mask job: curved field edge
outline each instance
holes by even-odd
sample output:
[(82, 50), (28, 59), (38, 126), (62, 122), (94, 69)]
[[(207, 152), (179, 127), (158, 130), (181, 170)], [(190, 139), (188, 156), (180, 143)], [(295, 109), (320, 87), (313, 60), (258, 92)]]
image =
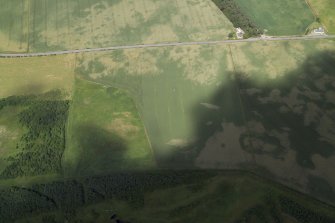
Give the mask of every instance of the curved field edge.
[(311, 8), (315, 15), (315, 16), (319, 18), (321, 23), (325, 26), (326, 30), (331, 34), (335, 34), (335, 14), (334, 10), (335, 6), (335, 2), (331, 0), (307, 0)]
[(80, 176), (92, 174), (105, 173), (112, 171), (128, 169), (146, 169), (154, 166), (154, 160), (149, 143), (146, 136), (145, 130), (134, 102), (132, 98), (128, 96), (127, 92), (108, 86), (76, 78), (67, 127), (67, 144), (62, 163), (65, 176), (74, 175)]
[[(193, 222), (199, 220), (203, 222), (216, 222), (223, 219), (228, 222), (238, 222), (243, 219), (274, 220), (281, 222), (294, 222), (305, 223), (323, 222), (328, 223), (334, 220), (334, 207), (330, 206), (283, 186), (244, 171), (183, 170), (173, 171), (162, 170), (156, 171), (117, 173), (107, 176), (86, 177), (26, 186), (2, 188), (0, 192), (0, 202), (14, 201), (9, 205), (5, 206), (0, 213), (3, 219), (12, 220), (17, 219), (18, 223), (25, 219), (34, 222), (42, 222), (50, 219), (59, 222), (66, 221), (73, 222), (77, 221), (86, 222), (93, 220), (97, 222), (105, 222), (110, 219), (134, 222), (167, 222), (166, 220), (177, 222)], [(43, 212), (37, 211), (39, 207), (33, 203), (39, 199), (41, 204), (45, 204)], [(15, 207), (16, 213), (10, 212)], [(127, 181), (127, 187), (123, 186)]]
[[(74, 81), (74, 71), (76, 55), (69, 55), (65, 56), (56, 56), (40, 58), (19, 58), (11, 60), (1, 59), (0, 61), (1, 81), (0, 96), (4, 99), (0, 100), (4, 107), (0, 112), (0, 145), (2, 156), (0, 163), (0, 169), (3, 170), (11, 163), (6, 161), (9, 156), (14, 156), (22, 151), (16, 147), (20, 144), (20, 139), (29, 133), (29, 135), (39, 133), (34, 131), (27, 133), (26, 129), (19, 121), (20, 113), (27, 109), (28, 102), (36, 100), (31, 106), (29, 117), (34, 118), (31, 124), (37, 125), (38, 114), (44, 119), (44, 112), (49, 112), (49, 117), (55, 113), (50, 110), (53, 105), (50, 104), (52, 100), (51, 93), (45, 93), (60, 90), (62, 100), (73, 100), (73, 92), (76, 88), (75, 84), (81, 80)], [(131, 98), (127, 96), (126, 92), (117, 90), (116, 88), (95, 85), (91, 83), (95, 88), (86, 83), (78, 86), (86, 85), (88, 90), (82, 90), (84, 96), (75, 94), (76, 98), (75, 103), (80, 104), (78, 97), (90, 96), (87, 93), (97, 94), (92, 103), (95, 104), (91, 110), (83, 109), (75, 114), (74, 116), (87, 114), (91, 119), (87, 118), (82, 122), (78, 121), (76, 124), (83, 126), (93, 124), (92, 128), (86, 126), (87, 134), (103, 135), (105, 141), (99, 143), (103, 148), (107, 142), (112, 144), (107, 146), (115, 145), (113, 141), (106, 139), (110, 137), (109, 131), (118, 133), (113, 135), (117, 146), (131, 147), (131, 149), (125, 148), (127, 152), (123, 154), (118, 154), (123, 158), (113, 165), (118, 169), (126, 168), (129, 165), (134, 167), (147, 168), (154, 166), (154, 162), (149, 143), (146, 136), (144, 127), (138, 114), (137, 109)], [(19, 184), (26, 181), (38, 181), (38, 179), (58, 178), (62, 175), (65, 168), (54, 173), (43, 169), (53, 162), (45, 162), (45, 165), (40, 165), (40, 171), (38, 168), (20, 173), (10, 174), (11, 177), (20, 176), (19, 178), (11, 179), (2, 179), (0, 183), (16, 182)], [(108, 162), (107, 158), (96, 160), (94, 165), (92, 164), (94, 160), (90, 160), (85, 168), (91, 164), (92, 166), (97, 165), (99, 171), (105, 171), (116, 170), (109, 164), (102, 169), (101, 161)], [(107, 127), (108, 132), (100, 129), (101, 123), (106, 121), (111, 121)], [(35, 146), (40, 146), (41, 142), (36, 141), (28, 145)], [(116, 98), (117, 104), (109, 104), (111, 98)], [(91, 167), (89, 172), (93, 174), (95, 168)], [(46, 155), (43, 152), (35, 158)], [(91, 117), (101, 117), (98, 121)], [(107, 90), (104, 95), (101, 89)], [(106, 107), (98, 101), (106, 103)], [(109, 116), (108, 112), (115, 112)], [(80, 155), (74, 159), (81, 159)], [(97, 111), (93, 114), (93, 108)], [(31, 167), (39, 163), (35, 162)], [(81, 174), (87, 174), (84, 170)], [(56, 104), (61, 102), (55, 100)], [(131, 136), (127, 138), (128, 133)], [(21, 165), (15, 165), (19, 168)], [(67, 169), (66, 173), (71, 171)], [(94, 159), (93, 155), (90, 159)], [(124, 165), (120, 165), (123, 161)]]
[[(222, 55), (230, 52), (228, 45), (221, 48), (219, 46), (215, 51), (210, 47), (205, 47), (200, 49), (196, 47), (175, 48), (171, 53), (175, 57), (174, 60), (164, 62), (163, 59), (166, 59), (167, 52), (163, 52), (156, 54), (148, 55), (147, 52), (137, 53), (142, 51), (133, 50), (128, 54), (123, 54), (118, 51), (115, 57), (107, 61), (112, 69), (106, 72), (99, 67), (99, 63), (93, 64), (94, 66), (88, 66), (90, 70), (89, 74), (91, 78), (96, 78), (96, 79), (116, 73), (114, 69), (119, 69), (120, 73), (119, 85), (125, 84), (129, 84), (129, 89), (138, 90), (137, 88), (130, 88), (137, 85), (131, 85), (140, 79), (136, 74), (153, 74), (149, 72), (159, 72), (163, 71), (167, 74), (172, 73), (176, 76), (177, 71), (182, 73), (188, 80), (201, 85), (213, 81), (214, 85), (216, 80), (215, 76), (222, 73), (227, 74), (232, 67), (230, 63), (231, 58)], [(235, 47), (230, 44), (233, 59), (235, 57), (235, 70), (246, 71), (257, 83), (257, 87), (264, 85), (264, 80), (272, 80), (280, 77), (288, 71), (295, 70), (306, 58), (306, 52), (312, 54), (319, 50), (333, 49), (332, 41), (311, 41), (304, 43), (300, 41), (294, 41), (290, 42), (266, 43), (262, 42), (253, 44), (239, 44)], [(331, 54), (326, 52), (318, 55), (308, 59), (310, 70), (317, 70), (321, 67), (323, 72), (327, 72), (333, 67), (328, 65), (332, 60)], [(328, 155), (326, 153), (325, 157), (317, 156), (312, 157), (312, 162), (318, 164), (317, 171), (313, 173), (320, 174), (318, 173), (327, 174), (330, 180), (333, 176), (332, 172), (326, 167), (334, 162), (330, 159), (326, 159)], [(311, 180), (313, 192), (331, 192), (326, 182), (312, 177)], [(196, 102), (202, 109), (216, 110), (218, 107), (210, 103), (205, 103), (210, 101), (197, 100)], [(278, 155), (274, 153), (269, 155), (260, 155), (260, 163), (268, 164), (267, 162), (275, 163), (271, 155)], [(158, 88), (160, 93), (165, 91), (172, 95), (177, 91), (165, 84), (164, 88)], [(264, 140), (268, 143), (273, 143), (277, 148), (281, 148), (278, 144), (278, 140), (269, 140), (265, 137), (261, 137), (257, 140)], [(145, 62), (142, 66), (137, 66), (144, 61), (150, 64), (152, 64), (153, 57), (158, 55), (161, 56), (156, 58), (159, 62), (154, 64), (157, 66), (147, 66)], [(207, 65), (213, 62), (210, 58), (215, 58), (215, 66), (198, 66), (197, 69), (191, 68), (195, 64)], [(260, 99), (271, 101), (278, 96), (278, 91), (274, 91), (270, 98), (266, 98), (260, 97)], [(126, 62), (121, 64), (117, 63), (120, 58), (133, 58)], [(161, 83), (174, 85), (174, 82), (168, 83), (157, 79), (152, 81), (161, 85)], [(285, 160), (296, 162), (295, 156), (288, 156), (283, 159)], [(236, 130), (235, 126), (229, 125), (224, 128), (232, 130), (232, 134)], [(190, 60), (181, 60), (186, 53), (193, 59)], [(216, 165), (211, 156), (209, 161), (204, 164)], [(271, 60), (273, 63), (265, 63), (263, 62), (277, 57), (278, 60)], [(217, 62), (221, 62), (222, 69), (217, 69)], [(104, 81), (111, 81), (117, 86), (116, 79), (110, 79)], [(181, 141), (172, 141), (175, 145), (179, 146)], [(294, 171), (281, 171), (285, 173), (296, 174)], [(140, 87), (145, 87), (147, 83), (140, 82)], [(326, 80), (321, 78), (317, 83), (321, 84)], [(331, 93), (327, 98), (330, 102), (333, 98)], [(328, 190), (320, 190), (317, 185), (321, 185), (321, 188), (325, 188)], [(252, 95), (255, 89), (251, 89), (251, 91), (246, 91)], [(292, 168), (296, 170), (304, 172), (304, 169)], [(210, 95), (210, 92), (204, 90), (205, 95)], [(267, 143), (260, 151), (267, 149)], [(277, 160), (281, 165), (286, 166), (285, 163)], [(194, 91), (201, 93), (196, 86)], [(180, 60), (179, 67), (175, 60)], [(258, 58), (253, 57), (256, 51)], [(146, 105), (150, 105), (151, 101), (148, 100)], [(134, 78), (126, 78), (127, 74)], [(163, 78), (170, 79), (166, 74)], [(275, 167), (274, 171), (281, 169), (277, 167)], [(257, 125), (255, 126), (255, 130), (259, 130)], [(323, 163), (327, 166), (318, 166)], [(206, 74), (201, 68), (206, 69)], [(165, 107), (162, 105), (162, 113)], [(261, 158), (268, 156), (265, 160)], [(217, 155), (215, 158), (222, 158)], [(283, 64), (287, 65), (285, 67), (281, 66)], [(167, 95), (161, 94), (159, 97)], [(149, 77), (154, 79), (158, 77)], [(170, 101), (172, 97), (168, 96)], [(269, 57), (270, 53), (273, 58)], [(300, 54), (296, 52), (304, 52)], [(271, 78), (267, 77), (271, 74)], [(212, 166), (206, 168), (214, 168)], [(333, 82), (330, 82), (334, 87)], [(303, 166), (306, 163), (302, 162)], [(200, 75), (204, 73), (207, 75)], [(219, 166), (213, 166), (216, 168)]]
[[(158, 165), (168, 168), (188, 168), (195, 167), (217, 169), (235, 169), (244, 167), (257, 168), (258, 173), (272, 174), (273, 179), (305, 192), (309, 192), (319, 198), (334, 203), (334, 192), (335, 178), (331, 171), (334, 164), (334, 138), (330, 127), (334, 121), (331, 117), (334, 111), (334, 77), (332, 73), (334, 66), (334, 45), (332, 40), (314, 40), (312, 41), (285, 41), (230, 44), (217, 46), (190, 46), (167, 48), (132, 50), (121, 50), (108, 53), (98, 53), (80, 56), (77, 68), (78, 75), (85, 79), (126, 89), (131, 93), (138, 104), (153, 147)], [(314, 109), (321, 112), (313, 113)]]

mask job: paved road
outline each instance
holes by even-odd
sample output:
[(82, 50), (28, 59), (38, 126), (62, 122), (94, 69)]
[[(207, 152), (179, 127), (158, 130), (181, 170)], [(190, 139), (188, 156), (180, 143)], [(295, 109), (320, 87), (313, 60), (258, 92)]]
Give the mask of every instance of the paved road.
[(55, 55), (72, 54), (88, 52), (95, 52), (108, 51), (124, 49), (150, 48), (163, 47), (176, 46), (199, 45), (214, 45), (232, 43), (248, 42), (269, 41), (274, 41), (297, 40), (302, 40), (325, 39), (331, 39), (335, 38), (335, 35), (321, 35), (317, 36), (293, 36), (273, 37), (257, 38), (253, 38), (237, 40), (231, 40), (211, 41), (189, 42), (172, 42), (168, 43), (146, 44), (134, 45), (118, 46), (106, 47), (102, 48), (84, 49), (71, 50), (59, 51), (46, 52), (28, 53), (21, 53), (5, 54), (7, 53), (0, 54), (0, 58), (5, 58), (28, 57), (35, 57)]

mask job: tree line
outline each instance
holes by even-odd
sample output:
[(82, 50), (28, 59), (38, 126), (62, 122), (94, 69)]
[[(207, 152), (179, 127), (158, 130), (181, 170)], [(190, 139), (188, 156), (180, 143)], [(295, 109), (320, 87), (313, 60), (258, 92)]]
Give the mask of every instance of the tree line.
[(289, 198), (284, 196), (279, 196), (279, 201), (282, 211), (292, 216), (300, 222), (313, 223), (331, 223), (335, 222), (335, 219), (332, 219), (326, 216), (324, 216), (317, 212), (317, 210), (312, 210), (307, 208), (295, 201)]
[(48, 212), (61, 211), (67, 219), (64, 220), (71, 221), (75, 217), (76, 209), (85, 205), (95, 204), (97, 202), (113, 198), (129, 202), (132, 206), (140, 206), (144, 205), (144, 193), (158, 189), (161, 189), (184, 184), (188, 184), (201, 181), (217, 175), (215, 171), (184, 171), (178, 170), (174, 171), (162, 170), (163, 171), (123, 173), (116, 173), (112, 175), (106, 176), (87, 177), (80, 180), (69, 180), (40, 184), (36, 184), (26, 187), (11, 187), (0, 190), (0, 219), (6, 222), (11, 222), (17, 219), (35, 214)]
[(245, 32), (244, 38), (248, 38), (254, 36), (258, 36), (262, 34), (263, 32), (248, 16), (244, 13), (234, 0), (213, 0), (213, 1), (218, 7), (233, 24), (236, 28), (239, 27)]
[[(209, 170), (155, 170), (157, 171), (117, 173), (106, 176), (98, 176), (82, 178), (79, 180), (69, 180), (46, 183), (35, 184), (27, 187), (11, 187), (0, 190), (0, 219), (6, 222), (10, 222), (20, 218), (42, 213), (46, 214), (47, 219), (49, 213), (53, 213), (59, 210), (63, 215), (66, 221), (70, 222), (75, 219), (78, 208), (111, 199), (126, 201), (127, 203), (139, 208), (144, 205), (144, 194), (156, 190), (169, 188), (180, 185), (192, 185), (209, 179), (219, 175), (221, 171)], [(285, 213), (297, 219), (299, 222), (328, 223), (334, 222), (334, 219), (301, 204), (281, 192), (270, 192), (263, 198), (267, 201), (262, 205), (255, 206), (242, 213), (243, 217), (240, 222), (245, 222), (245, 219), (252, 219), (255, 217), (262, 222), (272, 218), (271, 222), (282, 222), (281, 213)], [(111, 213), (111, 219), (116, 213)]]

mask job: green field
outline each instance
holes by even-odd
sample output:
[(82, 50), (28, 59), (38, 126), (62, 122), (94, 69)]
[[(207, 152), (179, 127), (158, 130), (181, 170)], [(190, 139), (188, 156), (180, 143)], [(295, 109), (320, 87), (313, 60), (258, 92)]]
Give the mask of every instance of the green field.
[[(229, 169), (234, 168), (251, 168), (260, 173), (268, 175), (277, 180), (298, 189), (311, 193), (320, 198), (328, 200), (333, 196), (333, 189), (328, 190), (328, 195), (320, 194), (310, 180), (315, 176), (321, 179), (319, 187), (335, 188), (335, 180), (328, 168), (333, 167), (335, 141), (331, 130), (333, 109), (333, 84), (321, 89), (323, 81), (333, 82), (334, 76), (330, 73), (333, 68), (333, 59), (334, 41), (330, 40), (311, 41), (271, 42), (245, 43), (217, 46), (192, 46), (169, 48), (116, 51), (109, 53), (100, 53), (78, 56), (77, 71), (80, 76), (88, 80), (125, 89), (131, 93), (139, 106), (158, 165), (172, 167), (192, 167)], [(280, 115), (281, 106), (299, 106), (290, 114)], [(281, 99), (274, 104), (270, 103), (272, 94), (276, 95), (279, 92), (288, 92), (277, 96)], [(318, 83), (319, 88), (309, 86), (314, 80)], [(324, 77), (315, 76), (313, 72), (321, 72)], [(325, 105), (320, 104), (320, 99), (329, 100)], [(296, 93), (301, 99), (294, 99)], [(278, 117), (277, 123), (273, 117)], [(311, 91), (302, 91), (306, 88)], [(298, 120), (295, 124), (292, 119)], [(294, 131), (295, 135), (289, 132)]]
[[(335, 161), (335, 40), (329, 38), (325, 39), (238, 42), (151, 47), (28, 58), (0, 58), (0, 222), (38, 223), (89, 222), (127, 223), (132, 222), (158, 222), (297, 223), (335, 223)], [(246, 37), (260, 35), (260, 27), (268, 35), (300, 35), (322, 22), (330, 33), (334, 32), (332, 2), (309, 0), (216, 0), (218, 7), (210, 0), (0, 0), (0, 52), (34, 52), (169, 42), (222, 40), (232, 38), (235, 24), (245, 24)]]
[(81, 175), (98, 174), (130, 169), (146, 169), (154, 166), (154, 162), (150, 146), (145, 133), (144, 127), (141, 120), (134, 102), (125, 91), (122, 91), (112, 87), (100, 85), (79, 79), (75, 80), (75, 88), (69, 116), (67, 131), (67, 148), (63, 157), (63, 168), (65, 175)]
[[(28, 177), (49, 174), (85, 175), (131, 168), (150, 168), (154, 166), (154, 162), (150, 146), (144, 128), (133, 99), (127, 96), (127, 92), (79, 80), (74, 81), (75, 55), (36, 58), (0, 59), (1, 84), (0, 95), (3, 100), (0, 111), (0, 146), (1, 156), (0, 167), (1, 173), (5, 171), (1, 179), (24, 177), (29, 181)], [(40, 118), (45, 119), (44, 115), (49, 114), (52, 118), (52, 112), (47, 105), (43, 105), (43, 101), (49, 101), (48, 96), (44, 99), (43, 94), (58, 89), (62, 89), (62, 99), (71, 99), (74, 94), (73, 102), (70, 111), (70, 116), (67, 129), (68, 133), (67, 148), (65, 155), (57, 158), (59, 166), (61, 158), (64, 161), (61, 172), (58, 165), (56, 172), (48, 167), (42, 168), (43, 164), (49, 165), (46, 158), (44, 164), (35, 161), (30, 168), (28, 162), (22, 160), (35, 153), (43, 143), (49, 142), (49, 138), (34, 139), (26, 145), (32, 146), (27, 153), (22, 153), (27, 138), (34, 134), (45, 134), (36, 129), (27, 132), (27, 127), (38, 125)], [(32, 110), (36, 115), (28, 126), (20, 121), (21, 113)], [(44, 156), (43, 151), (41, 156), (35, 154), (33, 159), (39, 159)], [(39, 171), (33, 166), (37, 164), (42, 165)], [(40, 95), (37, 100), (33, 99), (36, 95)], [(37, 128), (49, 128), (43, 125)], [(16, 165), (19, 168), (12, 168), (11, 165)], [(73, 86), (76, 90), (73, 94)], [(93, 98), (91, 94), (97, 94)], [(8, 172), (11, 167), (11, 173)], [(110, 162), (112, 160), (118, 162)]]
[(245, 14), (249, 16), (252, 21), (262, 29), (266, 30), (265, 34), (270, 35), (291, 35), (304, 34), (307, 28), (315, 19), (311, 11), (308, 6), (304, 0), (247, 0), (235, 0)]
[(331, 34), (334, 34), (335, 32), (335, 14), (334, 10), (335, 6), (335, 1), (331, 0), (308, 0), (309, 4), (310, 4), (312, 9), (316, 15), (320, 18), (322, 24), (325, 25), (326, 30)]
[(5, 52), (44, 51), (85, 48), (90, 48), (106, 46), (178, 41), (192, 41), (222, 39), (227, 39), (229, 33), (234, 30), (231, 23), (210, 0), (173, 0), (169, 1), (145, 0), (105, 0), (88, 0), (84, 1), (68, 0), (15, 0), (11, 1), (1, 0), (0, 19), (0, 40), (1, 44), (0, 51)]
[[(155, 166), (173, 168), (188, 167), (228, 169), (252, 169), (273, 179), (331, 202), (335, 185), (335, 179), (331, 170), (334, 166), (334, 136), (331, 130), (334, 99), (334, 77), (331, 73), (333, 62), (334, 40), (314, 40), (312, 41), (289, 41), (246, 43), (212, 46), (200, 46), (166, 47), (151, 49), (118, 50), (113, 52), (91, 53), (62, 57), (43, 58), (1, 59), (4, 81), (1, 89), (3, 97), (31, 92), (38, 94), (54, 89), (61, 88), (65, 89), (67, 99), (71, 99), (67, 128), (66, 149), (62, 161), (62, 169), (66, 176), (98, 174), (113, 171), (150, 168)], [(21, 112), (15, 107), (7, 107), (0, 112), (1, 144), (7, 147), (2, 154), (16, 154), (15, 145), (23, 130), (16, 117)], [(43, 87), (26, 87), (27, 80), (35, 81)], [(7, 163), (2, 160), (0, 168), (5, 169)], [(78, 76), (75, 82), (73, 78), (74, 69)], [(21, 86), (22, 90), (18, 91), (16, 86)], [(8, 140), (9, 135), (15, 140)], [(25, 74), (27, 79), (22, 78)]]
[[(173, 165), (190, 166), (198, 152), (204, 145), (208, 137), (214, 134), (216, 130), (221, 129), (220, 121), (225, 120), (233, 124), (239, 125), (243, 124), (237, 91), (234, 82), (234, 78), (229, 71), (232, 67), (228, 47), (188, 46), (190, 47), (167, 48), (144, 50), (131, 50), (91, 55), (84, 55), (79, 59), (77, 72), (83, 77), (93, 81), (126, 89), (132, 94), (137, 102), (152, 145), (155, 151), (156, 159), (161, 160), (160, 165), (167, 159), (181, 159)], [(224, 94), (223, 99), (220, 94)]]

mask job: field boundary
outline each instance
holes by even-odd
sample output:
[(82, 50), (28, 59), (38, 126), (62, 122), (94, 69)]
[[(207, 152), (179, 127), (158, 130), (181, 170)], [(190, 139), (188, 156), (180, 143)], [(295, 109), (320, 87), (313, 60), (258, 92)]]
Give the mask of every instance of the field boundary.
[[(306, 3), (310, 9), (313, 14), (315, 18), (315, 19), (319, 18), (319, 15), (312, 5), (309, 0), (305, 0)], [(323, 21), (319, 21), (319, 22), (323, 27), (326, 31), (328, 34), (328, 31), (327, 26), (326, 26), (321, 22)]]
[(153, 44), (126, 45), (120, 46), (116, 46), (100, 48), (96, 48), (88, 49), (90, 48), (72, 50), (56, 51), (49, 52), (29, 53), (14, 53), (16, 54), (4, 53), (0, 54), (0, 58), (8, 58), (31, 57), (39, 57), (59, 55), (84, 53), (95, 52), (112, 51), (116, 50), (137, 49), (149, 48), (168, 47), (184, 46), (201, 45), (215, 45), (226, 44), (230, 43), (230, 44), (247, 42), (272, 41), (286, 41), (303, 40), (328, 39), (335, 39), (335, 35), (313, 35), (309, 36), (297, 36), (265, 37), (253, 38), (237, 40), (232, 40), (210, 41), (188, 42), (172, 42)]
[[(247, 117), (244, 106), (243, 100), (241, 94), (241, 90), (238, 78), (236, 75), (237, 73), (236, 67), (232, 51), (230, 45), (228, 45), (229, 49), (229, 54), (231, 58), (232, 64), (233, 65), (234, 77), (235, 87), (237, 91), (242, 114), (245, 127), (246, 127), (248, 138), (249, 139), (248, 142), (249, 143), (252, 150), (253, 151), (254, 151), (254, 147), (252, 141), (251, 142), (250, 132), (251, 132), (249, 128)], [(252, 154), (252, 159), (255, 164), (256, 164), (255, 154), (253, 152)]]
[(72, 176), (56, 175), (51, 178), (45, 178), (42, 180), (32, 181), (27, 183), (23, 183), (19, 184), (12, 179), (0, 180), (0, 190), (15, 186), (18, 187), (25, 187), (29, 186), (43, 183), (44, 184), (61, 181), (63, 182), (73, 180), (80, 181), (80, 182), (92, 177), (95, 178), (101, 177), (112, 176), (115, 174), (121, 174), (125, 173), (130, 174), (153, 173), (165, 172), (174, 171), (197, 172), (202, 172), (215, 173), (229, 176), (231, 175), (248, 176), (256, 180), (261, 181), (265, 183), (271, 184), (273, 187), (281, 189), (288, 192), (295, 193), (303, 197), (310, 202), (317, 202), (329, 208), (335, 208), (335, 204), (330, 203), (322, 200), (312, 195), (305, 192), (292, 187), (286, 185), (278, 181), (252, 171), (245, 169), (224, 169), (220, 170), (216, 169), (170, 169), (159, 168), (155, 169), (143, 171), (141, 170), (133, 170), (126, 172), (118, 171), (112, 172), (108, 174), (98, 174), (94, 175), (84, 174), (80, 176)]
[(140, 106), (135, 99), (132, 93), (128, 90), (119, 86), (115, 86), (101, 83), (86, 79), (84, 79), (80, 77), (75, 77), (81, 80), (86, 81), (89, 83), (97, 85), (103, 87), (107, 87), (116, 88), (123, 91), (128, 94), (129, 97), (131, 98), (135, 105), (139, 116), (142, 121), (142, 125), (144, 130), (149, 147), (150, 151), (150, 153), (152, 156), (154, 166), (157, 166), (157, 162), (155, 158), (155, 153), (150, 139), (147, 131), (147, 127), (146, 127), (144, 122), (143, 121), (143, 116), (141, 112)]

